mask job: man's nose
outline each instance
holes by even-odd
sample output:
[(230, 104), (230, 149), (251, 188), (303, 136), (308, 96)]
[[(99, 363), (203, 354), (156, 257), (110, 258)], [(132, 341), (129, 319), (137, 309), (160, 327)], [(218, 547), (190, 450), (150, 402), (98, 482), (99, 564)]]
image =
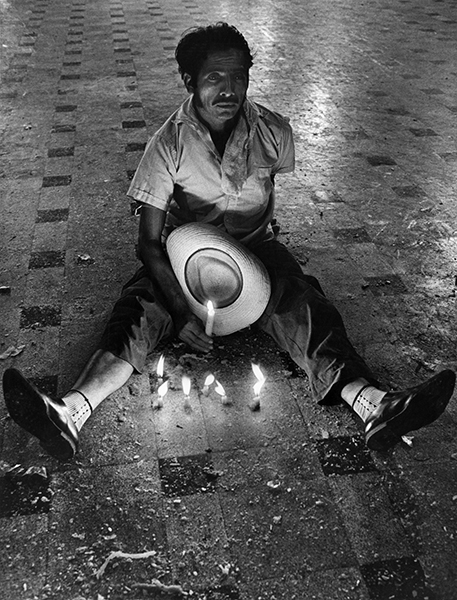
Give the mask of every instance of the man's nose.
[(225, 96), (229, 96), (234, 95), (234, 85), (233, 81), (231, 77), (225, 77), (223, 81), (223, 85), (220, 93)]

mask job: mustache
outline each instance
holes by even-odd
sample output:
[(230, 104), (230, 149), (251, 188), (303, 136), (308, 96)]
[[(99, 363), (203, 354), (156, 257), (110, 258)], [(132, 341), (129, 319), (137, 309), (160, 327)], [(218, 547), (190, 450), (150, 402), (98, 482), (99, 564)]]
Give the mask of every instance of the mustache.
[(228, 97), (222, 98), (218, 98), (214, 100), (213, 105), (228, 104), (239, 104), (239, 99), (237, 96), (233, 95)]

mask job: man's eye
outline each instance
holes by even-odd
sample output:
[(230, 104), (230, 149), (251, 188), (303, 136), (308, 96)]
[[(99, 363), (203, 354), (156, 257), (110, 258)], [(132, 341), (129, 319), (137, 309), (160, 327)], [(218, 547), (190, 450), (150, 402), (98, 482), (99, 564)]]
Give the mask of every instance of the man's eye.
[(217, 74), (210, 74), (208, 77), (209, 80), (212, 81), (216, 81), (220, 78), (219, 77)]

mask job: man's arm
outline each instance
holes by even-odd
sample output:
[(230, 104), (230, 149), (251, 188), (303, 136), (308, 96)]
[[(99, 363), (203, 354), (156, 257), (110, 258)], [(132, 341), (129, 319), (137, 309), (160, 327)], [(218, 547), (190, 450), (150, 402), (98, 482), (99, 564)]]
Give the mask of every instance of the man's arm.
[(180, 339), (196, 350), (207, 352), (212, 349), (213, 342), (211, 337), (207, 336), (200, 320), (191, 312), (180, 285), (176, 278), (168, 258), (163, 249), (161, 238), (167, 212), (151, 206), (143, 205), (140, 214), (139, 237), (139, 253), (142, 261), (152, 282), (160, 288), (167, 301), (167, 309), (172, 317)]

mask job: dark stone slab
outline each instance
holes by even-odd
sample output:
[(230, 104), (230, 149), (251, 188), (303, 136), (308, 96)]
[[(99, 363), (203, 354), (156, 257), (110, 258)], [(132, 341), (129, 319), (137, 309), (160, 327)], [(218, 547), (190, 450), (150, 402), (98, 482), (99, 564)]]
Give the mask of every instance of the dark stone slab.
[(20, 327), (23, 329), (30, 328), (36, 326), (58, 326), (61, 322), (61, 311), (60, 307), (46, 306), (32, 306), (34, 307), (23, 308), (21, 312), (20, 321)]
[(29, 264), (29, 269), (36, 269), (54, 267), (59, 267), (64, 266), (65, 262), (65, 252), (61, 251), (40, 251), (31, 253)]
[(57, 125), (52, 128), (51, 133), (64, 133), (75, 132), (76, 130), (76, 126), (71, 124), (63, 124), (61, 125)]
[(72, 179), (72, 175), (60, 175), (56, 176), (47, 176), (43, 177), (43, 182), (42, 187), (44, 188), (49, 187), (53, 187), (66, 186), (71, 184)]
[(438, 136), (438, 135), (433, 129), (429, 128), (410, 128), (409, 130), (417, 137), (427, 137)]
[(68, 220), (69, 208), (63, 208), (61, 209), (45, 209), (37, 211), (37, 215), (36, 222), (40, 223), (49, 222), (60, 222)]
[(0, 518), (34, 514), (45, 513), (49, 511), (51, 504), (52, 495), (49, 487), (50, 481), (45, 469), (33, 467), (26, 469), (23, 467), (18, 467), (10, 470), (4, 476), (0, 477)]
[(418, 560), (412, 557), (403, 557), (403, 558), (381, 561), (369, 564), (361, 565), (360, 570), (369, 591), (371, 600), (410, 600), (417, 599), (424, 600), (427, 598), (430, 600), (435, 600), (436, 597), (431, 590), (426, 587), (425, 576), (422, 567)]
[(394, 159), (390, 157), (382, 155), (369, 155), (371, 156), (367, 156), (367, 160), (370, 165), (375, 166), (383, 166), (381, 165), (393, 166), (397, 164)]
[(134, 120), (130, 121), (122, 121), (122, 128), (124, 129), (141, 128), (146, 127), (146, 122), (143, 120)]
[(162, 489), (165, 495), (169, 497), (173, 497), (212, 492), (216, 491), (216, 485), (217, 475), (213, 470), (212, 465), (212, 461), (209, 455), (202, 454), (199, 455), (159, 459), (159, 467)]
[(334, 236), (338, 239), (345, 242), (352, 243), (363, 243), (370, 242), (371, 238), (365, 228), (361, 227), (356, 228), (348, 228), (336, 229), (332, 230)]
[(410, 198), (421, 197), (425, 196), (425, 193), (420, 186), (414, 185), (410, 185), (408, 186), (396, 186), (392, 188), (397, 195), (402, 198)]
[(61, 148), (54, 148), (48, 149), (48, 157), (52, 158), (74, 156), (74, 147), (63, 147)]
[(327, 475), (340, 475), (373, 471), (377, 471), (371, 457), (370, 453), (365, 444), (364, 438), (360, 437), (336, 437), (322, 440), (318, 440), (315, 442), (318, 452), (319, 459), (324, 473)]

